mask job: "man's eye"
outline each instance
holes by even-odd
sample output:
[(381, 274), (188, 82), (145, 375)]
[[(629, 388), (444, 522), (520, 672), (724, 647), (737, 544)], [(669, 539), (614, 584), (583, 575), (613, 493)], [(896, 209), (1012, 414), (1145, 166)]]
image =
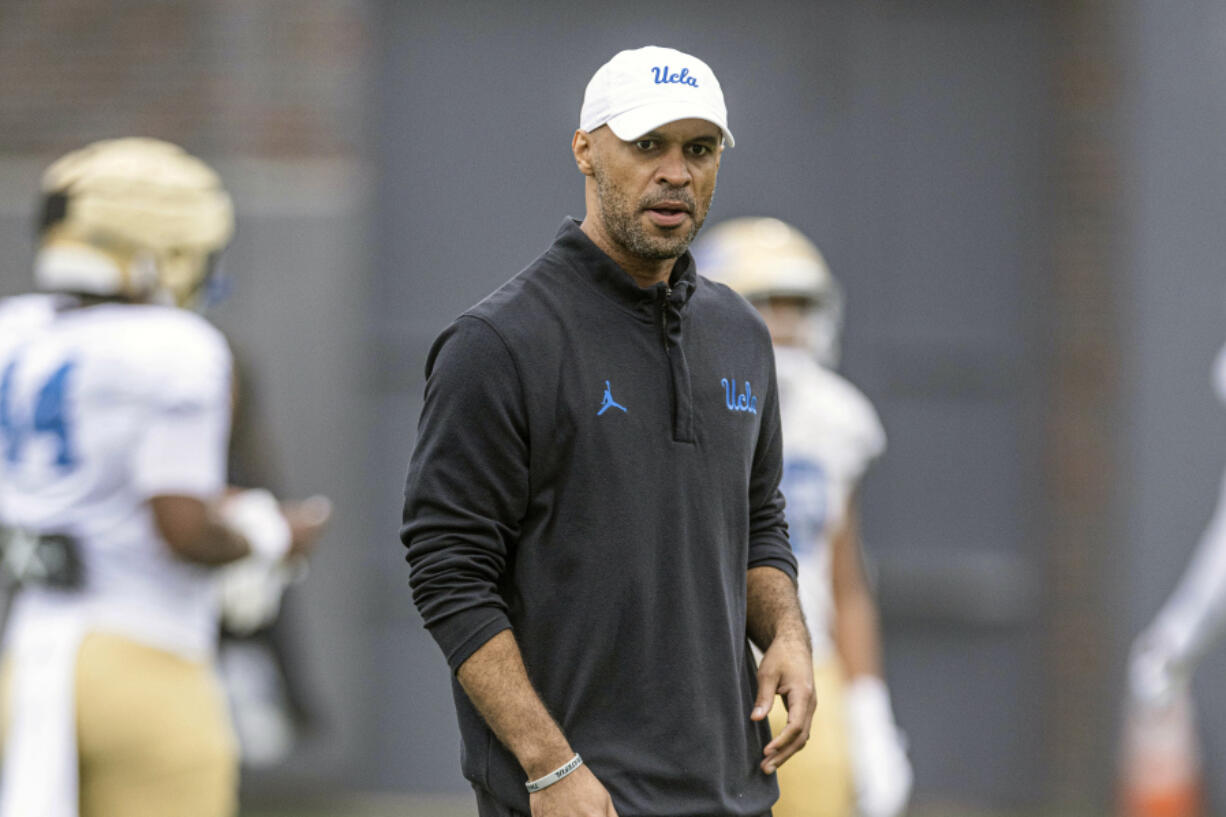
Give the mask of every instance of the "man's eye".
[(649, 139), (640, 139), (635, 142), (635, 146), (640, 150), (644, 151), (648, 151), (652, 149), (656, 146), (655, 140)]
[(710, 153), (711, 149), (708, 145), (702, 144), (694, 144), (689, 146), (692, 154), (696, 156), (703, 156)]

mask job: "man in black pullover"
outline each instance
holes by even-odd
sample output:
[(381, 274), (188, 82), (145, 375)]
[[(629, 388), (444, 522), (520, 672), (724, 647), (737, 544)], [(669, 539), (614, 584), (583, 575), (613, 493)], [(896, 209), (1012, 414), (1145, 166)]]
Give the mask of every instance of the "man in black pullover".
[[(773, 357), (766, 326), (733, 291), (698, 276), (687, 248), (707, 215), (723, 148), (733, 144), (719, 83), (703, 61), (674, 50), (650, 47), (619, 53), (595, 74), (587, 88), (572, 153), (585, 179), (586, 218), (564, 221), (552, 246), (530, 266), (456, 320), (435, 342), (428, 357), (426, 396), (408, 479), (402, 538), (408, 549), (414, 600), (455, 674), (454, 693), (463, 742), (462, 769), (475, 788), (481, 817), (762, 817), (778, 796), (772, 772), (806, 742), (814, 704), (809, 638), (798, 605), (781, 493), (781, 440)], [(764, 718), (776, 693), (789, 706), (788, 726), (772, 740)], [(755, 669), (749, 638), (765, 652)]]

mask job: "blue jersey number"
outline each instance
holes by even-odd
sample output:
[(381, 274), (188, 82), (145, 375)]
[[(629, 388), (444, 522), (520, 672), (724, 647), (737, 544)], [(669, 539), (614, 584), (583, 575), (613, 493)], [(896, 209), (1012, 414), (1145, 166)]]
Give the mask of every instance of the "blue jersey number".
[(783, 478), (780, 487), (786, 501), (786, 516), (789, 528), (789, 538), (798, 557), (807, 557), (814, 553), (822, 536), (827, 520), (827, 498), (828, 484), (826, 472), (818, 462), (809, 459), (785, 457)]
[(54, 436), (58, 444), (54, 463), (62, 469), (70, 469), (76, 464), (65, 406), (65, 391), (76, 362), (68, 361), (55, 370), (39, 390), (32, 415), (27, 422), (15, 410), (13, 404), (14, 381), (17, 364), (15, 360), (6, 367), (0, 381), (0, 434), (4, 439), (4, 456), (9, 463), (17, 463), (20, 459), (25, 442), (33, 434), (49, 434)]

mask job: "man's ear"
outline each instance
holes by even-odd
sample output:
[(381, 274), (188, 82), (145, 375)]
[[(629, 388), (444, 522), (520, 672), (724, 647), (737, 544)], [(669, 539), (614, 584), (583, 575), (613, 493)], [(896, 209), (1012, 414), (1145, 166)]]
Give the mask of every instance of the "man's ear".
[(586, 177), (594, 175), (592, 156), (595, 148), (593, 139), (591, 134), (583, 130), (576, 130), (572, 139), (572, 152), (578, 168)]

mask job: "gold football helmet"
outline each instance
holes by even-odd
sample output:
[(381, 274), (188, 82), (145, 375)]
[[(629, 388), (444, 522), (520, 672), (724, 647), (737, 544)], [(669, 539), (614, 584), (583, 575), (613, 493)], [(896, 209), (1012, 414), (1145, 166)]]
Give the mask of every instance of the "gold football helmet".
[(729, 286), (753, 303), (762, 303), (774, 298), (798, 299), (807, 305), (807, 314), (804, 343), (822, 364), (832, 368), (837, 366), (843, 315), (843, 292), (818, 248), (796, 228), (776, 218), (748, 217), (725, 221), (706, 230), (691, 248), (700, 274)]
[(171, 143), (149, 138), (123, 138), (96, 142), (61, 158), (47, 169), (42, 179), (43, 213), (39, 228), (40, 247), (35, 268), (35, 281), (40, 289), (76, 294), (148, 300), (188, 307), (195, 304), (212, 272), (216, 257), (234, 235), (233, 205), (217, 174), (207, 164)]

